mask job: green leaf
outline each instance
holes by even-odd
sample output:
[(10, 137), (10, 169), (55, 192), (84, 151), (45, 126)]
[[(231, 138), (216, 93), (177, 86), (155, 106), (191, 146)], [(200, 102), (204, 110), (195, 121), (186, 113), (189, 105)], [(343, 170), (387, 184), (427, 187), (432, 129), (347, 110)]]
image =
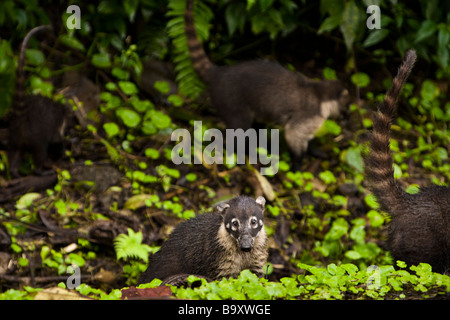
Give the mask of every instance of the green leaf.
[(405, 189), (405, 193), (406, 192), (410, 194), (415, 194), (419, 192), (420, 190), (419, 186), (415, 184), (413, 184), (409, 186)]
[(123, 69), (116, 67), (115, 67), (111, 70), (111, 74), (115, 77), (120, 80), (127, 80), (129, 77), (129, 72)]
[(432, 101), (439, 95), (440, 91), (439, 87), (436, 86), (434, 82), (428, 79), (427, 78), (424, 82), (423, 80), (422, 87), (420, 92), (421, 98), (428, 101)]
[(139, 114), (132, 110), (125, 108), (121, 108), (117, 109), (116, 114), (123, 122), (126, 126), (130, 128), (134, 128), (138, 126), (141, 120), (141, 116)]
[(155, 89), (159, 92), (163, 94), (168, 94), (170, 91), (170, 87), (167, 81), (155, 81), (154, 86)]
[(329, 80), (337, 80), (336, 70), (335, 72), (335, 70), (328, 67), (325, 67), (323, 71), (323, 75), (324, 79)]
[(387, 29), (373, 29), (375, 30), (370, 30), (370, 32), (368, 36), (361, 46), (365, 47), (368, 47), (376, 44), (380, 42), (389, 35), (389, 30)]
[(21, 209), (25, 209), (30, 208), (33, 202), (41, 197), (41, 194), (39, 193), (27, 193), (20, 197), (18, 201), (17, 199), (16, 206), (16, 208), (20, 210)]
[(146, 114), (146, 118), (150, 117), (154, 125), (159, 129), (163, 129), (168, 128), (171, 124), (171, 118), (162, 112), (157, 110), (151, 110)]
[(335, 136), (339, 135), (340, 134), (342, 130), (340, 126), (336, 121), (329, 119), (327, 119), (324, 124), (325, 127), (329, 133)]
[(132, 105), (135, 110), (141, 113), (145, 112), (154, 108), (154, 106), (152, 102), (148, 100), (141, 100), (135, 96), (134, 96), (128, 101), (130, 101)]
[(351, 147), (347, 149), (347, 150), (345, 157), (346, 162), (358, 172), (361, 173), (365, 172), (364, 171), (364, 162), (361, 153), (360, 147)]
[(148, 120), (145, 120), (142, 125), (141, 130), (145, 135), (152, 135), (157, 133), (158, 131), (158, 130), (153, 122)]
[(350, 238), (356, 242), (357, 243), (364, 243), (366, 233), (365, 232), (365, 227), (364, 225), (360, 225), (358, 226), (354, 226), (351, 231), (350, 234)]
[(194, 173), (188, 173), (186, 176), (186, 180), (190, 182), (193, 182), (197, 180), (197, 175)]
[(111, 63), (109, 55), (106, 53), (97, 53), (92, 56), (91, 62), (95, 67), (102, 68), (107, 68), (111, 67)]
[(415, 38), (415, 43), (418, 43), (428, 38), (437, 30), (437, 23), (431, 20), (426, 20), (424, 21), (423, 21), (419, 29)]
[(59, 36), (59, 40), (65, 45), (73, 49), (78, 50), (84, 52), (85, 50), (84, 44), (74, 37), (67, 34), (62, 34)]
[(350, 1), (345, 3), (344, 10), (342, 14), (342, 22), (340, 25), (340, 29), (343, 35), (346, 46), (349, 52), (352, 47), (357, 35), (361, 30), (362, 17), (362, 13), (359, 9), (354, 1)]
[(176, 107), (178, 107), (182, 106), (184, 102), (183, 98), (178, 95), (172, 94), (167, 99), (167, 101)]
[(259, 12), (253, 16), (251, 20), (251, 29), (254, 34), (260, 34), (265, 28), (267, 24), (267, 16), (261, 12)]
[(229, 36), (232, 36), (238, 28), (242, 33), (245, 24), (246, 14), (246, 10), (245, 6), (243, 2), (234, 2), (227, 6), (225, 13), (225, 18), (227, 23), (228, 31)]
[(43, 64), (45, 60), (44, 54), (40, 50), (36, 49), (26, 49), (25, 54), (27, 60), (33, 65), (38, 66)]
[(362, 72), (359, 72), (352, 75), (351, 78), (352, 83), (356, 85), (361, 88), (363, 88), (369, 85), (370, 83), (370, 78), (367, 74)]
[(335, 121), (331, 119), (326, 119), (323, 124), (315, 134), (315, 137), (319, 138), (325, 136), (326, 134), (330, 134), (336, 136), (340, 134), (342, 130), (340, 125)]
[(325, 236), (325, 240), (338, 240), (347, 233), (349, 228), (348, 223), (344, 218), (339, 218), (334, 221), (330, 230)]
[(365, 201), (368, 206), (373, 209), (379, 209), (379, 205), (376, 198), (373, 194), (369, 194), (365, 197)]
[(118, 85), (120, 88), (126, 95), (130, 95), (138, 93), (138, 89), (134, 83), (129, 81), (120, 81), (119, 80)]
[(103, 127), (109, 138), (116, 136), (119, 132), (119, 128), (117, 124), (112, 122), (111, 122), (103, 124)]
[(34, 75), (31, 75), (29, 79), (33, 94), (41, 94), (48, 97), (52, 97), (53, 86), (52, 83), (44, 81), (40, 78)]
[(384, 224), (384, 217), (378, 212), (374, 210), (370, 210), (367, 214), (367, 216), (369, 220), (371, 226), (375, 228), (380, 227)]
[(158, 159), (159, 157), (159, 151), (153, 148), (147, 148), (145, 151), (145, 156), (150, 158), (153, 159)]
[(330, 16), (325, 19), (320, 26), (318, 32), (317, 32), (319, 35), (325, 32), (331, 31), (340, 25), (342, 20), (342, 16)]
[(271, 7), (274, 1), (275, 0), (259, 0), (261, 11), (262, 9), (262, 12), (266, 11), (269, 7)]
[(441, 28), (439, 31), (438, 36), (438, 44), (437, 57), (439, 65), (444, 68), (448, 66), (449, 64), (449, 49), (448, 45), (450, 41), (450, 31), (445, 28)]
[(348, 274), (352, 276), (353, 275), (358, 271), (358, 267), (356, 265), (349, 263), (345, 264), (341, 264), (340, 267), (347, 271)]
[(122, 1), (123, 6), (130, 22), (134, 22), (134, 20), (138, 5), (139, 5), (139, 0), (125, 0), (127, 1)]
[(350, 250), (345, 253), (345, 255), (346, 257), (352, 260), (357, 260), (361, 258), (362, 258), (361, 254), (356, 251), (352, 250)]
[(326, 184), (331, 184), (336, 183), (336, 179), (334, 173), (328, 170), (324, 171), (319, 173), (319, 178)]
[(83, 267), (85, 265), (85, 261), (83, 257), (79, 254), (75, 253), (70, 253), (68, 257), (64, 260), (68, 264), (73, 264), (79, 267)]
[(114, 240), (114, 246), (118, 260), (123, 258), (124, 260), (137, 258), (142, 260), (147, 263), (149, 253), (153, 250), (147, 245), (142, 243), (142, 232), (135, 232), (130, 228), (128, 228), (128, 235), (123, 234), (119, 234)]
[(166, 175), (177, 179), (180, 177), (180, 173), (179, 170), (175, 169), (172, 169), (164, 165), (160, 165), (155, 168), (158, 174), (162, 177)]

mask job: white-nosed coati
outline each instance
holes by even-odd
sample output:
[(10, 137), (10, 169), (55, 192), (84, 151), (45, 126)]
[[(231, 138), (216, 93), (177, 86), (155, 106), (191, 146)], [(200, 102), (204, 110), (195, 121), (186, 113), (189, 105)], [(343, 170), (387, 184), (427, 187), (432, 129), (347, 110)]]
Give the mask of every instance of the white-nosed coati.
[(263, 216), (265, 200), (262, 196), (255, 199), (245, 196), (239, 196), (225, 202), (219, 203), (213, 212), (206, 213), (186, 221), (178, 225), (158, 252), (151, 256), (147, 270), (140, 276), (139, 283), (147, 283), (156, 278), (163, 280), (173, 276), (194, 274), (214, 280), (224, 277), (236, 277), (243, 269), (248, 269), (260, 276), (264, 275), (264, 266), (267, 260), (267, 239), (263, 222)]
[(34, 162), (34, 170), (36, 174), (40, 175), (48, 173), (45, 169), (45, 163), (48, 157), (48, 153), (49, 147), (53, 144), (62, 144), (62, 133), (64, 129), (64, 122), (66, 111), (65, 107), (61, 104), (41, 95), (32, 95), (26, 94), (25, 85), (25, 73), (24, 69), (25, 59), (25, 51), (30, 38), (35, 34), (44, 30), (51, 30), (51, 26), (45, 25), (34, 28), (26, 35), (21, 46), (16, 77), (15, 92), (11, 112), (8, 116), (9, 126), (8, 153), (8, 157), (11, 175), (14, 178), (19, 176), (19, 168), (21, 164), (24, 153), (28, 152), (32, 154)]
[(242, 62), (232, 66), (217, 66), (210, 61), (198, 39), (195, 29), (193, 13), (194, 1), (188, 0), (184, 16), (187, 42), (194, 70), (206, 84), (213, 105), (221, 117), (225, 121), (228, 128), (234, 129), (241, 128), (246, 131), (256, 121), (262, 123), (271, 123), (284, 126), (285, 132), (285, 139), (294, 157), (294, 164), (298, 161), (307, 148), (310, 140), (328, 117), (338, 116), (349, 101), (349, 94), (340, 81), (314, 81), (304, 76), (286, 69), (277, 63), (265, 60), (258, 60)]
[(392, 86), (386, 95), (384, 100), (379, 106), (373, 125), (373, 131), (370, 138), (370, 153), (365, 159), (366, 174), (370, 181), (372, 191), (379, 201), (381, 209), (391, 215), (392, 219), (389, 226), (388, 237), (388, 247), (395, 259), (404, 261), (408, 264), (413, 265), (423, 262), (428, 263), (432, 266), (434, 271), (443, 273), (450, 268), (450, 188), (442, 186), (432, 186), (420, 189), (418, 194), (410, 194), (405, 192), (394, 178), (393, 160), (390, 148), (390, 131), (391, 123), (395, 115), (397, 100), (403, 85), (407, 79), (416, 59), (416, 54), (414, 50), (409, 50), (393, 81)]

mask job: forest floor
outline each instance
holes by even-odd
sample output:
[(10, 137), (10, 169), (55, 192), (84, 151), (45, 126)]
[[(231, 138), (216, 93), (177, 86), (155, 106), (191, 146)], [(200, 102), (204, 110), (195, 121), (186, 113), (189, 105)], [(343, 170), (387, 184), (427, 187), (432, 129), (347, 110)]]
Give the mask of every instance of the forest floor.
[[(142, 242), (153, 250), (159, 247), (178, 223), (194, 215), (208, 211), (215, 202), (242, 194), (256, 197), (261, 195), (267, 198), (265, 224), (269, 239), (269, 281), (279, 282), (282, 278), (308, 274), (299, 264), (318, 266), (352, 264), (363, 270), (372, 265), (395, 265), (385, 247), (386, 229), (389, 219), (385, 214), (378, 212), (364, 179), (361, 152), (367, 136), (364, 120), (371, 117), (354, 108), (335, 122), (328, 122), (326, 128), (312, 141), (309, 152), (303, 158), (300, 170), (292, 171), (287, 148), (283, 145), (279, 172), (273, 176), (260, 176), (257, 165), (174, 165), (169, 158), (172, 143), (168, 132), (127, 139), (127, 147), (119, 141), (102, 139), (102, 134), (75, 127), (70, 130), (65, 141), (65, 155), (54, 163), (57, 173), (41, 177), (29, 176), (14, 180), (2, 180), (0, 216), (0, 294), (20, 292), (19, 298), (31, 293), (31, 288), (52, 288), (61, 283), (67, 283), (70, 273), (68, 268), (73, 265), (81, 266), (81, 283), (108, 292), (135, 284), (140, 273), (145, 270), (146, 264), (143, 260), (127, 258), (119, 259), (113, 243), (119, 234), (129, 234), (129, 228), (142, 234)], [(421, 166), (410, 158), (403, 172), (408, 176), (401, 183), (425, 186), (437, 181), (445, 181), (446, 177)], [(448, 289), (430, 284), (425, 292), (407, 285), (402, 289), (377, 298), (432, 299), (450, 298)], [(179, 109), (171, 107), (167, 112), (180, 127), (191, 129), (189, 122), (177, 119)], [(400, 134), (396, 131), (396, 138), (405, 140), (418, 138), (415, 131)], [(355, 299), (368, 298), (359, 294), (346, 294), (343, 298)], [(145, 150), (157, 150), (158, 156), (149, 156)], [(207, 121), (220, 124), (212, 114)], [(194, 119), (196, 110), (187, 108)]]

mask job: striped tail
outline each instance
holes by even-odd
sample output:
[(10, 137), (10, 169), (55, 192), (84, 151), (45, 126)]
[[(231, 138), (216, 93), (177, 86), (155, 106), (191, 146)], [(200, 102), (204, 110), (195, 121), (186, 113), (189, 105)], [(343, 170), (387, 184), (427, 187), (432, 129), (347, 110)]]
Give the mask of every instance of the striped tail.
[(25, 85), (25, 72), (24, 68), (25, 60), (25, 51), (28, 45), (29, 39), (37, 33), (43, 30), (50, 30), (53, 28), (49, 25), (43, 25), (34, 28), (28, 32), (23, 41), (21, 46), (18, 63), (18, 68), (17, 68), (15, 84), (14, 103), (14, 112), (19, 112), (25, 108), (25, 98), (26, 94)]
[(396, 110), (396, 103), (402, 88), (408, 77), (413, 67), (416, 60), (416, 53), (412, 48), (406, 52), (405, 58), (399, 69), (390, 89), (387, 93), (383, 101), (378, 107), (378, 111), (374, 120), (373, 129), (370, 139), (370, 153), (365, 159), (366, 175), (370, 182), (372, 191), (379, 201), (382, 210), (392, 213), (393, 209), (396, 205), (401, 203), (404, 196), (404, 192), (394, 178), (393, 160), (390, 148), (390, 135), (391, 123), (395, 116)]
[(194, 15), (194, 0), (187, 0), (186, 10), (184, 15), (186, 36), (189, 53), (192, 62), (193, 68), (200, 77), (203, 82), (209, 83), (209, 71), (213, 65), (206, 54), (201, 43), (199, 42), (195, 28), (193, 13)]

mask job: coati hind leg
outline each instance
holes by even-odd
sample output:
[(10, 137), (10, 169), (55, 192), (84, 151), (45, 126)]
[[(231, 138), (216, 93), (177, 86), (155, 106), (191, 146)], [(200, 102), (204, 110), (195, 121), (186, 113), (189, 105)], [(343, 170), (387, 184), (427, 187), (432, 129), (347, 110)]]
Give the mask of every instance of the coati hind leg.
[[(165, 278), (160, 285), (161, 286), (168, 284), (179, 287), (180, 286), (186, 286), (189, 284), (187, 278), (192, 274), (176, 274)], [(199, 275), (192, 275), (200, 279), (204, 279), (208, 282), (214, 281), (211, 279), (205, 276)], [(195, 286), (195, 282), (190, 284), (192, 285), (190, 286)]]
[(49, 144), (44, 142), (42, 143), (34, 146), (33, 151), (34, 169), (34, 173), (39, 176), (49, 175), (53, 173), (53, 170), (50, 169), (52, 168), (46, 167), (46, 163), (48, 156), (48, 152)]
[(22, 161), (22, 158), (20, 149), (16, 149), (14, 150), (10, 150), (8, 153), (8, 161), (10, 168), (10, 173), (12, 178), (18, 178), (20, 177), (19, 170), (20, 165)]
[(308, 148), (308, 142), (313, 139), (315, 132), (321, 127), (325, 120), (324, 118), (319, 116), (315, 116), (310, 119), (301, 119), (301, 122), (299, 119), (293, 118), (286, 123), (285, 128), (285, 139), (291, 152), (292, 156), (292, 160), (294, 169), (299, 170), (302, 157)]

